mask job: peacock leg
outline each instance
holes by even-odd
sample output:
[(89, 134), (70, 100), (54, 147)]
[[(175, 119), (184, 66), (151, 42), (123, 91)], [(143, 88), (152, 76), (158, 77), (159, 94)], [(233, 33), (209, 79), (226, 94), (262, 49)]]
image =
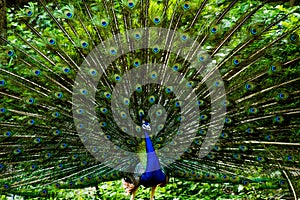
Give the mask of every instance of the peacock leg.
[(150, 200), (154, 200), (155, 191), (157, 186), (153, 186), (151, 190), (150, 199)]
[(134, 199), (136, 195), (136, 193), (138, 189), (137, 187), (131, 194), (131, 196), (130, 200), (134, 200)]

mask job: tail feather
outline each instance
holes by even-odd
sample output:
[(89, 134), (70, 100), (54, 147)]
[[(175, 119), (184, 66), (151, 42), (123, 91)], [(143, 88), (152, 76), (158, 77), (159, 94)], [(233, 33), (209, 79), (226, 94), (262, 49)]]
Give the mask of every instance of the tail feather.
[[(1, 193), (13, 193), (25, 196), (47, 196), (53, 194), (53, 189), (82, 188), (132, 175), (129, 169), (134, 169), (139, 160), (138, 156), (128, 159), (127, 152), (141, 153), (143, 144), (141, 116), (152, 124), (150, 137), (162, 167), (166, 174), (180, 179), (211, 183), (252, 184), (259, 189), (270, 189), (283, 188), (295, 197), (299, 194), (299, 102), (299, 22), (296, 18), (300, 8), (289, 9), (270, 6), (271, 1), (251, 1), (251, 3), (238, 1), (218, 1), (216, 5), (209, 1), (151, 1), (147, 0), (101, 1), (95, 3), (84, 1), (74, 5), (54, 2), (50, 6), (41, 0), (39, 4), (31, 3), (19, 12), (17, 24), (21, 28), (13, 28), (14, 35), (5, 39), (0, 37), (8, 46), (1, 47), (0, 88), (0, 124), (1, 128), (0, 179)], [(144, 65), (146, 69), (143, 78), (150, 77), (154, 80), (162, 74), (164, 84), (173, 80), (174, 85), (144, 84), (125, 79), (129, 71), (140, 70)], [(91, 138), (79, 136), (78, 130), (88, 130), (92, 132), (93, 128), (74, 123), (74, 118), (84, 114), (91, 124), (96, 122), (102, 130)], [(109, 144), (96, 144), (100, 141), (111, 141), (116, 151), (121, 149), (125, 152), (108, 160)], [(74, 106), (74, 95), (91, 95), (91, 88), (96, 91), (95, 96)], [(214, 89), (225, 86), (226, 91), (215, 99), (210, 98)], [(195, 107), (200, 109), (198, 122), (189, 124), (185, 122), (193, 117)], [(120, 83), (125, 90), (132, 88), (134, 92), (129, 97), (115, 89)], [(218, 102), (220, 109), (226, 109), (226, 113), (212, 118), (216, 111), (211, 108)], [(209, 128), (218, 128), (221, 120), (225, 125), (222, 131), (215, 135), (210, 134)], [(186, 89), (195, 94), (196, 102), (186, 102)], [(82, 109), (83, 105), (91, 103), (97, 116), (88, 110)], [(90, 139), (94, 148), (89, 152), (83, 144)], [(121, 105), (111, 108), (117, 94)], [(112, 163), (118, 163), (120, 171), (108, 167)], [(156, 27), (158, 31), (142, 31), (147, 27)], [(209, 80), (217, 71), (221, 76), (215, 80)], [(168, 69), (181, 76), (175, 78), (170, 76)], [(97, 153), (105, 160), (101, 162), (93, 157)], [(187, 47), (180, 45), (191, 40), (196, 40)], [(154, 68), (150, 63), (169, 67)], [(180, 130), (180, 124), (188, 124), (186, 128)], [(77, 85), (84, 86), (79, 90), (73, 91)], [(136, 50), (143, 43), (147, 48)], [(215, 66), (206, 66), (209, 59)], [(189, 63), (196, 58), (198, 63)], [(108, 67), (103, 64), (112, 61)], [(182, 148), (191, 140), (187, 148)], [(180, 84), (180, 92), (176, 86)], [(190, 109), (184, 110), (184, 105)], [(195, 70), (194, 65), (200, 66)]]

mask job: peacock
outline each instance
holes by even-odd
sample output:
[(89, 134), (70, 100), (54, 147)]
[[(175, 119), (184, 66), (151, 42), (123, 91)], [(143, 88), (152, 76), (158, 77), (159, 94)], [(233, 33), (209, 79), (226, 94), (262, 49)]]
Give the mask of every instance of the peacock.
[(300, 7), (283, 1), (259, 0), (193, 0), (189, 1), (175, 0), (91, 0), (67, 1), (59, 0), (48, 1), (40, 0), (21, 6), (7, 15), (9, 23), (7, 37), (1, 37), (0, 68), (0, 193), (35, 198), (52, 196), (55, 189), (72, 189), (93, 187), (103, 182), (122, 179), (124, 187), (133, 200), (140, 186), (152, 188), (149, 199), (154, 200), (156, 187), (167, 185), (171, 178), (204, 183), (217, 183), (229, 185), (250, 185), (258, 190), (281, 189), (287, 198), (297, 199), (300, 195), (300, 42)]

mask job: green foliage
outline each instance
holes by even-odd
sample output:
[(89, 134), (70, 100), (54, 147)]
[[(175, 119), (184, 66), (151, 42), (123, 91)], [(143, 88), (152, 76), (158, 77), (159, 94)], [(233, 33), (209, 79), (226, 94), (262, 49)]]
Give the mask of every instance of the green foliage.
[[(226, 199), (274, 199), (279, 198), (284, 195), (281, 190), (258, 190), (254, 187), (250, 185), (246, 186), (239, 185), (234, 187), (225, 184), (214, 184), (195, 182), (175, 179), (171, 179), (169, 183), (166, 187), (158, 187), (155, 195), (156, 199), (173, 200), (204, 200), (219, 199), (217, 200)], [(53, 200), (62, 199), (87, 200), (91, 199), (112, 200), (121, 200), (130, 199), (129, 195), (124, 192), (121, 181), (112, 181), (99, 184), (99, 189), (97, 193), (96, 188), (91, 188), (72, 190), (55, 190), (52, 196), (47, 199)], [(149, 199), (150, 188), (146, 189), (140, 186), (135, 200), (142, 200)], [(1, 196), (0, 200), (1, 199), (5, 199), (9, 196)], [(21, 198), (23, 197), (15, 195), (15, 199)], [(30, 197), (25, 199), (31, 199)]]

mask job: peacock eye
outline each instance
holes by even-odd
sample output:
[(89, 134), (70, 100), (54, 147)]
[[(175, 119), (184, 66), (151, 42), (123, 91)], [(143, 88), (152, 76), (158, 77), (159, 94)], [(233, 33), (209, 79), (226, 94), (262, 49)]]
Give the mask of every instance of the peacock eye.
[(85, 89), (82, 89), (81, 92), (81, 94), (85, 95), (89, 92)]
[(257, 34), (257, 30), (254, 28), (252, 28), (251, 31), (252, 34), (255, 35)]
[(102, 21), (101, 23), (102, 27), (105, 27), (109, 24), (105, 21)]
[(116, 51), (117, 50), (114, 49), (110, 50), (110, 53), (113, 55), (117, 54), (116, 53)]
[(216, 28), (212, 28), (211, 31), (212, 33), (216, 33), (217, 31), (217, 29)]
[(62, 70), (66, 73), (69, 73), (70, 72), (70, 68), (64, 68), (64, 70)]
[(250, 84), (246, 84), (245, 87), (247, 90), (251, 89), (251, 85)]
[(188, 82), (187, 85), (187, 87), (192, 87), (193, 86), (193, 82)]
[(59, 99), (63, 97), (63, 96), (62, 92), (58, 92), (55, 94), (58, 99), (59, 97)]
[(95, 76), (99, 73), (94, 69), (91, 69), (89, 72), (90, 75)]
[(153, 47), (153, 52), (156, 53), (160, 52), (159, 51), (159, 48), (155, 47), (154, 49)]
[(103, 108), (102, 107), (101, 112), (105, 114), (106, 113), (108, 112), (107, 108)]
[(200, 115), (200, 119), (203, 120), (204, 120), (208, 117), (205, 115)]
[(298, 38), (294, 35), (291, 35), (290, 38), (291, 41), (295, 42), (297, 39)]
[(89, 45), (88, 44), (87, 42), (83, 42), (82, 45), (83, 48), (85, 48)]
[(32, 16), (33, 12), (29, 10), (28, 12), (27, 10), (27, 16)]
[(0, 86), (4, 86), (5, 85), (5, 81), (4, 80), (0, 80)]
[(187, 3), (186, 2), (183, 6), (184, 9), (186, 10), (190, 8), (190, 5)]
[(121, 76), (117, 75), (115, 75), (115, 80), (116, 82), (120, 82), (121, 80)]
[[(154, 103), (155, 102), (155, 98), (156, 97), (153, 96), (149, 97), (149, 101), (150, 103)], [(146, 124), (146, 123), (145, 122), (145, 124)]]
[(271, 66), (271, 70), (274, 71), (276, 71), (276, 66)]
[(49, 39), (49, 44), (54, 45), (56, 43), (54, 39)]
[(95, 146), (93, 149), (93, 152), (97, 152), (98, 150)]
[(239, 60), (235, 59), (234, 59), (233, 63), (236, 65), (238, 65), (239, 64)]
[(27, 101), (31, 104), (34, 103), (34, 99), (32, 98), (31, 98)]
[(73, 14), (71, 12), (67, 12), (66, 14), (67, 18), (72, 18)]
[(106, 127), (107, 125), (107, 123), (105, 122), (101, 122), (101, 127)]
[(127, 116), (128, 115), (124, 112), (121, 112), (121, 116), (122, 118), (126, 118)]
[(155, 18), (153, 19), (155, 20), (153, 20), (155, 24), (156, 24), (160, 23), (160, 19), (157, 17)]
[(84, 113), (84, 109), (79, 109), (78, 108), (77, 113), (82, 114)]
[(59, 130), (55, 130), (54, 133), (56, 135), (58, 135), (62, 132)]
[(104, 96), (106, 96), (106, 98), (110, 98), (111, 96), (112, 95), (108, 93)]
[(133, 8), (134, 7), (134, 3), (130, 2), (129, 1), (128, 6), (129, 8)]
[(140, 37), (140, 34), (135, 34), (135, 38), (138, 39), (140, 39), (141, 35)]
[(279, 96), (280, 98), (284, 98), (286, 96), (282, 93), (280, 93)]
[(10, 57), (14, 55), (14, 51), (13, 50), (9, 50), (7, 53), (9, 57), (10, 55)]
[(124, 102), (125, 105), (129, 105), (129, 100), (127, 98)]
[(257, 156), (257, 160), (260, 161), (262, 160), (262, 157), (259, 156), (258, 158)]
[(177, 121), (181, 121), (179, 122), (183, 121), (184, 118), (180, 116), (180, 117), (177, 118)]
[(231, 121), (227, 116), (225, 119), (225, 123), (230, 123)]
[(8, 137), (11, 136), (11, 132), (9, 131), (8, 131), (4, 134)]
[(152, 72), (150, 76), (152, 80), (153, 79), (156, 79), (158, 77), (156, 72), (154, 72), (156, 71)]

